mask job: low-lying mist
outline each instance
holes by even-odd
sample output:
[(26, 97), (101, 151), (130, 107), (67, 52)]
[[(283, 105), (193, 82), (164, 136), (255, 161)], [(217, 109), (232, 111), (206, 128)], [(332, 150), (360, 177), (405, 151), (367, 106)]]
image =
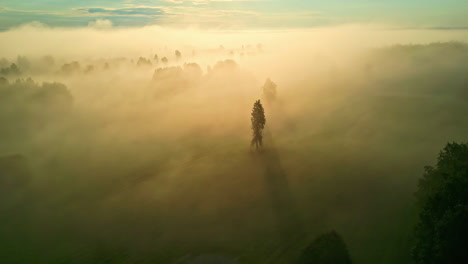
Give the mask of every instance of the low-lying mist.
[[(359, 26), (275, 32), (211, 32), (194, 29), (178, 30), (159, 27), (103, 29), (91, 28), (63, 29), (33, 24), (0, 33), (0, 257), (7, 263), (209, 263), (291, 263), (314, 236), (333, 229), (343, 235), (354, 263), (403, 263), (409, 261), (415, 213), (413, 195), (424, 166), (433, 163), (438, 150), (448, 141), (467, 141), (468, 119), (468, 47), (466, 36), (460, 31), (441, 32), (380, 30)], [(250, 114), (254, 102), (259, 99), (264, 103), (266, 119), (264, 147), (260, 154), (251, 146)]]

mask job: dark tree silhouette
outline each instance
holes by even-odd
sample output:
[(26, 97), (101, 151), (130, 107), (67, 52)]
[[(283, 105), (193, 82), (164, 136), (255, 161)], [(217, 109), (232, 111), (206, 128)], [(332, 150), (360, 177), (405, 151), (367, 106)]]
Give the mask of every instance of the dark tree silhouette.
[(298, 260), (298, 264), (351, 264), (352, 262), (348, 250), (344, 241), (339, 234), (334, 231), (318, 236), (310, 245), (303, 250)]
[(252, 147), (254, 144), (258, 150), (258, 146), (262, 146), (263, 140), (263, 131), (266, 121), (264, 111), (264, 109), (259, 99), (254, 104), (254, 106), (251, 115), (251, 126), (253, 133), (253, 137), (251, 143)]
[(137, 66), (151, 66), (152, 64), (150, 60), (146, 58), (142, 57), (139, 57), (138, 61), (137, 62)]
[(176, 58), (178, 61), (181, 57), (182, 56), (180, 51), (178, 50), (176, 50), (175, 53)]
[(21, 73), (21, 72), (18, 66), (14, 63), (13, 63), (9, 66), (11, 67), (8, 67), (0, 69), (0, 74), (5, 75), (20, 75)]
[(417, 264), (460, 263), (468, 263), (468, 172), (468, 144), (449, 143), (440, 153), (437, 162), (436, 167), (426, 166), (424, 176), (420, 181), (416, 195), (420, 208), (419, 221), (415, 229), (416, 244), (413, 250), (413, 258)]
[(81, 71), (81, 66), (79, 62), (75, 61), (72, 61), (74, 62), (63, 64), (60, 70), (60, 72), (63, 74), (71, 74), (76, 73)]

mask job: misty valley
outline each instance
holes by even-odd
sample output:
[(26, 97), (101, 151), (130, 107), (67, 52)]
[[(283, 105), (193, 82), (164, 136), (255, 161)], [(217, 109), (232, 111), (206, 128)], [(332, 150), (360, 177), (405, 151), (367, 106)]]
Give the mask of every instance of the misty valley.
[[(462, 42), (380, 45), (358, 49), (318, 49), (297, 43), (290, 46), (263, 38), (258, 42), (230, 42), (228, 34), (222, 43), (193, 46), (176, 43), (129, 51), (121, 42), (121, 50), (72, 52), (73, 47), (57, 48), (57, 54), (32, 46), (24, 53), (0, 53), (0, 141), (0, 263), (80, 263), (198, 263), (414, 263), (463, 263), (466, 258), (467, 221), (468, 141), (468, 45)], [(42, 34), (61, 34), (50, 29)]]

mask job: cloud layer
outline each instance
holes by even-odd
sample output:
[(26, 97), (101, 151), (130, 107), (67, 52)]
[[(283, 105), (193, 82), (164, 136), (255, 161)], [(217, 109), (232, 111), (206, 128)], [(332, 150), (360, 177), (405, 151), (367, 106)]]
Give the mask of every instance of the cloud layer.
[[(279, 28), (304, 28), (322, 26), (363, 23), (382, 24), (389, 24), (396, 28), (468, 28), (468, 20), (465, 15), (468, 10), (468, 5), (451, 0), (440, 3), (417, 0), (410, 3), (383, 1), (378, 2), (366, 0), (362, 3), (347, 2), (343, 3), (297, 0), (292, 2), (286, 1), (250, 0), (137, 0), (101, 1), (97, 4), (89, 0), (69, 1), (57, 1), (52, 5), (44, 1), (36, 1), (32, 3), (19, 3), (10, 0), (6, 0), (0, 8), (0, 30), (5, 30), (9, 28), (33, 21), (38, 21), (51, 26), (83, 26), (96, 19), (109, 19), (117, 26), (124, 26), (168, 25), (185, 27), (194, 25), (207, 28), (254, 29)], [(419, 8), (424, 5), (424, 9)]]

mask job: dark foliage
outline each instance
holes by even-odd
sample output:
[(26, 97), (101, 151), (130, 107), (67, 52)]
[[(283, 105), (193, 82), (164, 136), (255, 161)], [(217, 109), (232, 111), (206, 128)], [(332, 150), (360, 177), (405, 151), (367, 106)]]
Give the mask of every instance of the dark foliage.
[(259, 99), (254, 104), (254, 106), (251, 115), (251, 126), (253, 133), (253, 137), (251, 143), (252, 147), (254, 144), (258, 150), (258, 146), (262, 146), (263, 142), (263, 131), (266, 121), (264, 111), (264, 109)]
[(72, 74), (76, 73), (81, 72), (81, 66), (79, 62), (75, 61), (72, 61), (74, 62), (64, 64), (60, 69), (60, 73), (65, 74)]
[(468, 243), (466, 240), (468, 233), (468, 144), (449, 143), (440, 153), (436, 167), (427, 166), (423, 177), (420, 181), (417, 196), (420, 207), (419, 222), (416, 227), (416, 245), (413, 250), (413, 257), (416, 263), (426, 264), (447, 263), (468, 263)]
[(8, 141), (7, 135), (18, 135), (21, 133), (33, 133), (34, 130), (45, 126), (57, 118), (64, 118), (71, 108), (73, 102), (73, 98), (70, 92), (64, 84), (58, 83), (45, 83), (39, 84), (30, 79), (19, 79), (14, 82), (9, 82), (4, 78), (0, 78), (0, 124), (9, 124), (6, 126), (0, 126), (0, 144), (3, 140)]
[(21, 72), (18, 66), (14, 63), (13, 63), (8, 67), (7, 67), (0, 69), (0, 74), (3, 75), (20, 75), (21, 73)]
[(137, 66), (151, 66), (152, 64), (150, 60), (146, 58), (142, 57), (139, 57), (138, 61), (137, 62)]

